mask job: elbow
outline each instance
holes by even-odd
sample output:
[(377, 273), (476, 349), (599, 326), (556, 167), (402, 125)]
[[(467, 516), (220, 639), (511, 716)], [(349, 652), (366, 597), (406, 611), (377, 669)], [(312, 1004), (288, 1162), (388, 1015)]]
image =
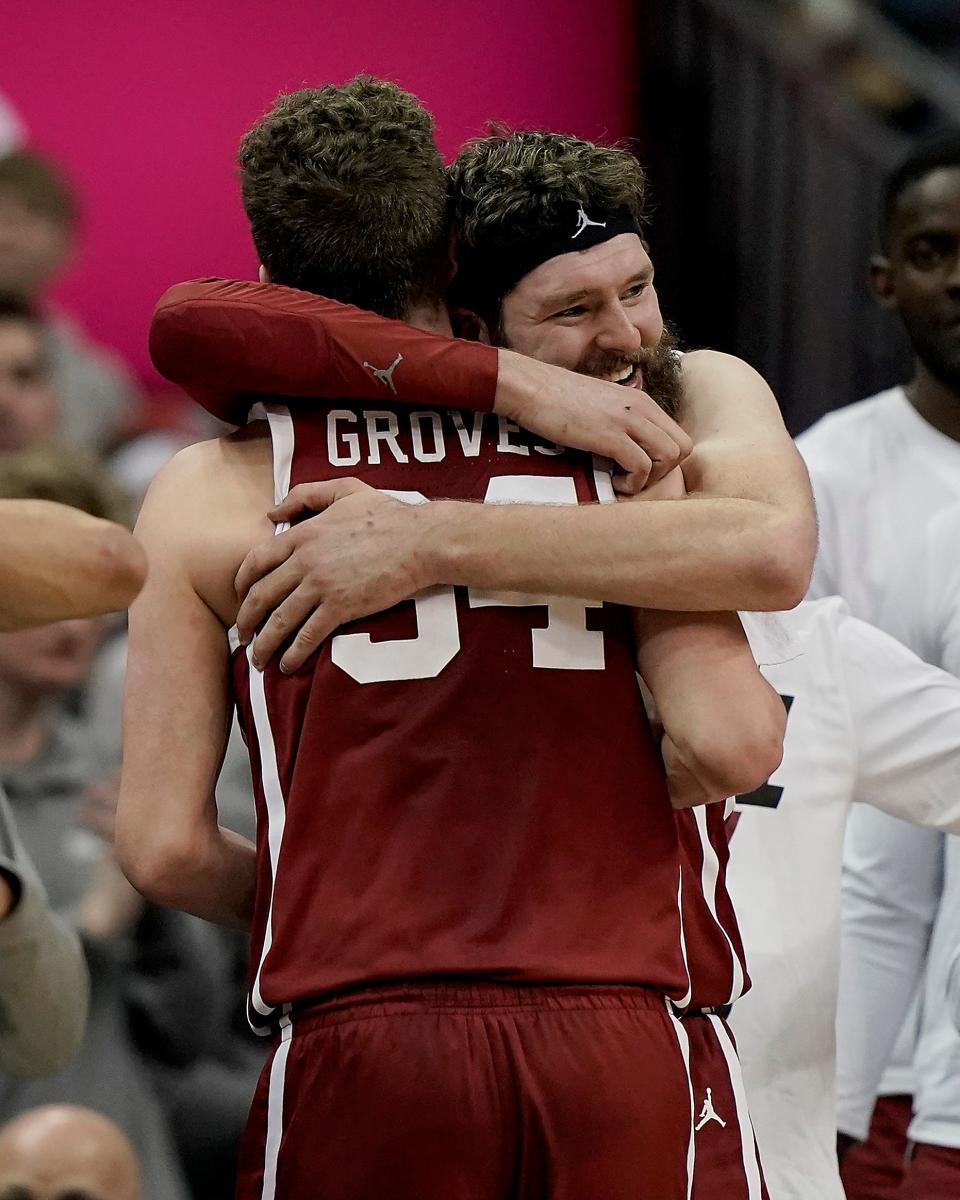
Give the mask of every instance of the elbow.
[(112, 611), (121, 611), (127, 609), (140, 592), (146, 580), (148, 567), (146, 555), (141, 545), (129, 530), (111, 522), (103, 521), (98, 548), (98, 577), (107, 600), (106, 606)]
[(805, 518), (787, 520), (779, 518), (769, 523), (754, 549), (750, 565), (756, 591), (755, 611), (785, 611), (795, 608), (804, 598), (809, 588), (816, 551), (816, 531), (814, 522)]
[(145, 828), (132, 831), (125, 829), (122, 822), (118, 819), (115, 849), (119, 865), (131, 886), (152, 904), (181, 909), (191, 880), (202, 869), (198, 845), (187, 838), (164, 838)]
[(780, 698), (772, 688), (765, 684), (765, 693), (756, 703), (742, 706), (733, 716), (737, 723), (733, 729), (729, 713), (723, 722), (699, 731), (696, 739), (689, 742), (684, 755), (695, 764), (694, 771), (713, 795), (727, 797), (747, 794), (762, 786), (778, 768), (782, 760), (786, 720), (786, 710)]

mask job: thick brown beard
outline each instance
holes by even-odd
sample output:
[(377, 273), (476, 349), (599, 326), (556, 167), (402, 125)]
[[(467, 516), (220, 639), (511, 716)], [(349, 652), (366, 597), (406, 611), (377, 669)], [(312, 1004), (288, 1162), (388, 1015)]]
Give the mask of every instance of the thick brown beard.
[(665, 326), (661, 338), (656, 347), (640, 350), (626, 354), (606, 354), (586, 360), (575, 368), (576, 372), (594, 377), (607, 377), (614, 372), (629, 365), (639, 365), (643, 375), (643, 389), (670, 417), (675, 417), (679, 411), (682, 385), (681, 377), (680, 358), (676, 351), (677, 339), (669, 328)]

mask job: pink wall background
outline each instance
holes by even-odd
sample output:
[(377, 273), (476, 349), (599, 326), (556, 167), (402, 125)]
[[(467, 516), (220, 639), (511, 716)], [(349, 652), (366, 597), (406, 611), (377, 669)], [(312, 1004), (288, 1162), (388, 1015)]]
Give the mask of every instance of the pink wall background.
[(528, 126), (547, 126), (594, 138), (634, 134), (635, 0), (405, 0), (363, 0), (336, 4), (295, 0), (166, 0), (152, 5), (121, 0), (4, 0), (4, 62), (0, 86), (25, 119), (34, 144), (60, 161), (79, 191), (84, 211), (82, 239), (76, 260), (57, 288), (56, 300), (80, 318), (94, 337), (120, 351), (149, 384), (156, 382), (146, 354), (146, 330), (154, 301), (170, 282), (207, 274), (253, 276), (256, 266), (233, 173), (233, 158), (239, 138), (280, 91), (347, 78), (361, 70), (392, 78), (420, 96), (436, 115), (440, 148), (449, 156), (490, 117)]

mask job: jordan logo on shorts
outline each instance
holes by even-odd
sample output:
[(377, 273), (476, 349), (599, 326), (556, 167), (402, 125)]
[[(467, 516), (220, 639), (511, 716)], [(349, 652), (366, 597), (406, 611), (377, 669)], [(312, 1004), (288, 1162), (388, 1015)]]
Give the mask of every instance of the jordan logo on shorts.
[(588, 226), (602, 227), (606, 228), (606, 222), (599, 222), (591, 220), (585, 212), (582, 203), (578, 209), (578, 227), (571, 237), (572, 240), (579, 236)]
[(397, 390), (393, 381), (393, 374), (396, 368), (403, 358), (402, 353), (398, 353), (392, 364), (386, 368), (378, 368), (366, 361), (363, 362), (363, 367), (369, 369), (377, 380), (397, 394)]
[(706, 1097), (700, 1113), (698, 1122), (695, 1127), (695, 1131), (698, 1132), (711, 1121), (716, 1121), (724, 1129), (727, 1123), (718, 1115), (713, 1105), (712, 1096), (712, 1089), (708, 1087), (706, 1090)]

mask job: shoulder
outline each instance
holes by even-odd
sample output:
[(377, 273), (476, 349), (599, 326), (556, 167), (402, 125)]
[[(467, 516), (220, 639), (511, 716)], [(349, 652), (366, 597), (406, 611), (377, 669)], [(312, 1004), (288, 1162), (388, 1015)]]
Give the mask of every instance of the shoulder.
[(147, 490), (144, 506), (160, 504), (184, 509), (204, 495), (221, 494), (236, 476), (241, 476), (252, 468), (268, 466), (272, 463), (271, 443), (266, 422), (256, 422), (227, 436), (196, 442), (178, 451), (157, 472)]
[(683, 354), (679, 360), (685, 398), (689, 397), (699, 403), (709, 396), (722, 395), (726, 403), (735, 397), (748, 399), (752, 396), (760, 396), (769, 401), (772, 396), (770, 389), (761, 375), (745, 361), (732, 355), (710, 349), (703, 349)]
[(760, 374), (745, 361), (733, 355), (710, 349), (701, 349), (684, 353), (680, 359), (681, 373), (684, 378), (699, 378), (707, 374), (712, 378), (748, 379), (754, 381), (762, 381)]

